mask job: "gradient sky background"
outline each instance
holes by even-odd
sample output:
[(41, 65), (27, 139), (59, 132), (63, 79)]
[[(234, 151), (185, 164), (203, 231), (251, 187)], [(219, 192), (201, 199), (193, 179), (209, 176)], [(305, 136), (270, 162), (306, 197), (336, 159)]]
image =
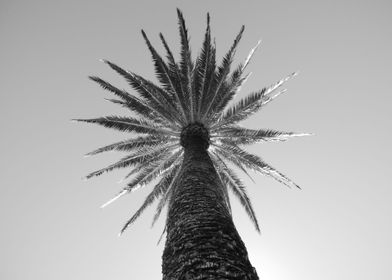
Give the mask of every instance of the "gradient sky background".
[(245, 34), (236, 55), (237, 62), (245, 59), (248, 52), (261, 37), (263, 42), (248, 70), (254, 72), (241, 92), (241, 96), (270, 84), (296, 70), (301, 74), (286, 85), (289, 91), (245, 123), (250, 128), (269, 128), (300, 132), (314, 132), (316, 136), (296, 139), (283, 143), (260, 144), (249, 148), (302, 186), (303, 190), (288, 189), (274, 181), (255, 174), (255, 184), (243, 176), (262, 228), (261, 236), (257, 233), (238, 203), (234, 202), (234, 219), (260, 277), (265, 280), (345, 280), (392, 279), (391, 185), (389, 178), (391, 170), (391, 127), (392, 1), (385, 1), (51, 1), (8, 1), (0, 0), (0, 115), (1, 133), (0, 144), (0, 220), (0, 278), (5, 280), (48, 279), (161, 279), (161, 258), (164, 242), (156, 245), (163, 228), (163, 218), (150, 230), (155, 205), (119, 239), (116, 233), (142, 202), (149, 188), (141, 190), (103, 210), (98, 207), (122, 188), (117, 182), (127, 171), (120, 171), (85, 182), (81, 180), (83, 176), (118, 159), (122, 154), (109, 154), (83, 159), (84, 154), (98, 147), (126, 138), (125, 134), (95, 126), (69, 122), (73, 118), (93, 117), (126, 112), (103, 100), (112, 96), (87, 79), (87, 75), (97, 75), (121, 87), (128, 88), (125, 82), (97, 59), (106, 58), (155, 81), (150, 55), (139, 32), (143, 27), (160, 51), (158, 33), (163, 32), (177, 54), (179, 42), (175, 7), (182, 8), (187, 21), (194, 56), (199, 51), (205, 27), (205, 14), (210, 11), (212, 18), (212, 32), (215, 37), (220, 57), (229, 47), (242, 24), (246, 25)]

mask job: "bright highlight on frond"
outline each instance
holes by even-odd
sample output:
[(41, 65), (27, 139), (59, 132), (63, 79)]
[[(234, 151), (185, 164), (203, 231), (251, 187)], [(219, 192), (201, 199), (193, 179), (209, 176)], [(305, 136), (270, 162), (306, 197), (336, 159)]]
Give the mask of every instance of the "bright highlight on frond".
[(104, 208), (118, 199), (124, 195), (129, 191), (126, 190), (122, 190), (119, 194), (114, 197), (102, 205), (101, 206), (100, 208)]
[[(187, 28), (182, 13), (177, 10), (181, 47), (179, 61), (176, 61), (163, 35), (159, 35), (166, 53), (166, 59), (160, 56), (149, 40), (146, 33), (142, 30), (142, 35), (151, 54), (159, 86), (131, 71), (125, 70), (114, 63), (104, 59), (99, 59), (124, 78), (137, 94), (133, 94), (118, 88), (96, 76), (88, 77), (104, 89), (114, 94), (116, 98), (106, 100), (126, 108), (136, 114), (131, 117), (111, 116), (88, 119), (77, 119), (73, 121), (92, 123), (124, 132), (139, 134), (139, 136), (105, 146), (86, 154), (90, 156), (110, 151), (121, 151), (129, 153), (117, 162), (87, 175), (88, 179), (116, 169), (131, 169), (124, 179), (132, 178), (119, 194), (101, 206), (103, 208), (130, 192), (147, 185), (156, 179), (160, 178), (140, 208), (123, 227), (121, 233), (139, 217), (145, 209), (155, 201), (160, 200), (154, 218), (154, 223), (170, 198), (172, 189), (180, 172), (184, 153), (184, 149), (180, 142), (182, 133), (187, 126), (197, 123), (205, 128), (209, 135), (209, 145), (208, 152), (223, 186), (227, 186), (240, 201), (258, 231), (259, 229), (257, 219), (244, 185), (227, 163), (229, 162), (247, 174), (249, 169), (270, 177), (289, 187), (299, 187), (287, 177), (272, 167), (259, 157), (243, 150), (241, 146), (253, 144), (259, 142), (285, 141), (289, 138), (312, 135), (305, 133), (284, 132), (267, 129), (247, 129), (237, 124), (251, 116), (287, 90), (280, 88), (298, 73), (295, 72), (273, 84), (258, 91), (251, 93), (229, 106), (233, 99), (250, 75), (245, 71), (260, 44), (261, 40), (250, 51), (243, 64), (238, 65), (235, 69), (231, 69), (235, 52), (244, 31), (244, 26), (240, 29), (231, 46), (219, 65), (216, 61), (216, 48), (211, 39), (210, 18), (207, 14), (207, 25), (201, 50), (196, 59), (192, 60)], [(228, 195), (225, 202), (229, 205)]]

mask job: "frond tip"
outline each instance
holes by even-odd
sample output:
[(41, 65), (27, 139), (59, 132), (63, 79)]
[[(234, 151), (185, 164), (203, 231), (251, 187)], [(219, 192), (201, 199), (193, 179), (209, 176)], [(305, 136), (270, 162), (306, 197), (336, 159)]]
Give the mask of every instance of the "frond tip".
[(244, 64), (242, 68), (242, 70), (243, 72), (249, 63), (252, 57), (257, 49), (261, 43), (261, 40), (259, 40), (254, 48), (252, 48), (246, 59)]
[(118, 199), (130, 191), (127, 190), (125, 189), (123, 190), (117, 195), (102, 205), (101, 206), (100, 208), (104, 208)]

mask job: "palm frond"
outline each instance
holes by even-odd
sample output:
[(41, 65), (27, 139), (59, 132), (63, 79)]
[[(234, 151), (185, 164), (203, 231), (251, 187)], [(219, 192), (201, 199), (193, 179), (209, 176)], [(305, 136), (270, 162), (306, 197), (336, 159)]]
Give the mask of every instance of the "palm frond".
[[(172, 130), (180, 130), (180, 128), (177, 123), (170, 122), (165, 118), (155, 112), (155, 111), (152, 107), (148, 107), (150, 111), (150, 114), (143, 116), (145, 118), (157, 125), (162, 126), (168, 128)], [(117, 99), (103, 98), (107, 101), (122, 106), (123, 108), (130, 109), (130, 104), (126, 102)], [(132, 108), (131, 111), (133, 111)]]
[(155, 185), (153, 189), (147, 197), (141, 206), (134, 214), (125, 224), (121, 230), (120, 235), (143, 213), (145, 209), (153, 203), (156, 199), (165, 194), (166, 191), (169, 186), (171, 181), (173, 177), (174, 170), (171, 170), (170, 174), (164, 177), (159, 181), (157, 185)]
[[(197, 115), (200, 116), (201, 113), (201, 107), (204, 102), (205, 96), (207, 96), (211, 83), (212, 83), (215, 70), (215, 49), (211, 43), (210, 18), (208, 13), (207, 15), (207, 26), (204, 40), (201, 52), (198, 60), (197, 77), (196, 75), (199, 92), (198, 90), (197, 111)], [(198, 119), (200, 122), (200, 117)]]
[(105, 100), (112, 103), (120, 105), (124, 107), (128, 107), (126, 106), (126, 102), (116, 99), (110, 98), (104, 98), (104, 100)]
[[(175, 61), (174, 56), (169, 47), (162, 33), (159, 34), (162, 43), (167, 53), (168, 65), (169, 68), (171, 72), (176, 74), (176, 78), (177, 82), (181, 80), (181, 78), (179, 74), (180, 70), (176, 62)], [(181, 86), (181, 83), (180, 84)]]
[(238, 126), (232, 126), (230, 127), (226, 127), (222, 129), (218, 133), (211, 135), (211, 139), (219, 139), (222, 141), (226, 141), (227, 144), (243, 145), (247, 145), (259, 142), (285, 141), (293, 137), (309, 136), (312, 134), (305, 133), (283, 132), (274, 130), (266, 129), (262, 129), (258, 130), (248, 129)]
[(257, 231), (260, 232), (259, 224), (258, 223), (253, 207), (249, 198), (247, 194), (245, 186), (244, 186), (239, 178), (229, 169), (226, 170), (226, 171), (222, 173), (222, 177), (226, 178), (227, 182), (234, 194), (240, 201), (254, 225)]
[(150, 106), (140, 99), (136, 97), (131, 95), (127, 92), (125, 90), (121, 90), (117, 88), (109, 83), (99, 78), (94, 76), (90, 76), (89, 78), (97, 83), (103, 88), (114, 93), (115, 95), (120, 97), (124, 101), (115, 100), (111, 99), (107, 100), (121, 105), (127, 108), (143, 117), (148, 119), (154, 122), (159, 122), (169, 127), (173, 127), (173, 125), (168, 122), (166, 118), (159, 113), (159, 111), (155, 110), (154, 107)]
[(215, 107), (215, 111), (217, 116), (214, 120), (218, 119), (222, 111), (240, 90), (242, 86), (247, 80), (251, 74), (251, 72), (244, 76), (243, 75), (244, 71), (249, 63), (255, 52), (259, 46), (262, 40), (259, 40), (256, 46), (252, 48), (245, 61), (244, 64), (239, 64), (235, 71), (231, 75), (231, 77), (226, 86), (222, 92), (222, 97), (218, 103)]
[(220, 170), (222, 169), (221, 163), (222, 164), (226, 165), (225, 164), (224, 162), (219, 162), (217, 159), (218, 156), (217, 156), (215, 152), (211, 151), (210, 150), (209, 154), (212, 160), (214, 167), (217, 172), (218, 177), (221, 183), (221, 186), (224, 191), (225, 198), (226, 204), (230, 212), (231, 212), (231, 207), (230, 200), (228, 192), (228, 185), (224, 182), (226, 181), (222, 178)]
[(222, 65), (218, 68), (218, 72), (216, 77), (216, 81), (214, 85), (213, 91), (207, 100), (206, 108), (203, 113), (202, 121), (207, 117), (214, 111), (216, 104), (222, 96), (221, 88), (225, 81), (228, 74), (229, 74), (231, 65), (236, 48), (241, 38), (244, 31), (245, 26), (242, 26), (240, 32), (236, 37), (232, 45), (227, 54), (223, 57)]
[(238, 166), (241, 164), (253, 170), (261, 173), (268, 176), (289, 187), (294, 187), (301, 188), (287, 177), (283, 174), (265, 162), (259, 157), (256, 155), (247, 153), (247, 152), (235, 145), (227, 145), (223, 144), (216, 149), (216, 152), (221, 155), (225, 158), (233, 163)]
[[(149, 94), (155, 102), (160, 102), (162, 110), (171, 116), (171, 118), (177, 120), (181, 126), (187, 123), (186, 119), (182, 115), (178, 113), (178, 107), (175, 100), (170, 96), (168, 97), (167, 93), (162, 89), (158, 87), (152, 82), (147, 80), (140, 76), (133, 73), (134, 77), (135, 77), (135, 81), (134, 85), (138, 87), (140, 91), (144, 93), (146, 98)], [(150, 102), (152, 101), (150, 97)]]
[[(238, 162), (237, 160), (236, 165), (242, 172), (246, 174), (251, 181), (255, 183), (254, 179), (253, 178), (249, 173), (242, 163), (239, 160)], [(222, 143), (230, 145), (232, 145), (232, 143), (228, 142), (222, 141)], [(216, 151), (215, 154), (217, 154)], [(217, 156), (219, 157), (218, 154)], [(219, 151), (218, 152), (219, 154)]]
[(157, 245), (159, 245), (163, 237), (166, 232), (167, 228), (167, 226), (165, 225), (163, 230), (157, 243)]
[(274, 84), (270, 86), (267, 90), (265, 94), (267, 95), (271, 93), (288, 81), (298, 75), (298, 72), (293, 72), (284, 78), (280, 80)]
[(277, 89), (290, 79), (298, 74), (293, 73), (269, 87), (253, 93), (240, 100), (238, 103), (228, 109), (223, 115), (216, 125), (212, 127), (212, 130), (216, 129), (216, 128), (241, 121), (247, 118), (251, 115), (257, 112), (260, 108), (264, 106), (286, 91), (285, 89), (274, 93), (276, 89)]
[(124, 77), (127, 82), (146, 100), (147, 104), (164, 117), (168, 120), (175, 123), (179, 123), (184, 122), (178, 116), (177, 109), (172, 105), (173, 101), (171, 97), (167, 92), (160, 88), (156, 86), (151, 82), (136, 74), (128, 71), (126, 71), (117, 65), (107, 60), (101, 60), (119, 74)]
[(156, 222), (159, 218), (163, 209), (166, 205), (167, 204), (169, 199), (172, 194), (172, 186), (171, 186), (174, 180), (174, 178), (171, 184), (166, 191), (166, 193), (161, 197), (155, 212), (151, 226), (152, 227), (154, 226)]
[(188, 108), (187, 104), (186, 95), (184, 91), (182, 79), (181, 75), (181, 71), (179, 67), (175, 61), (174, 57), (162, 33), (160, 33), (160, 38), (166, 50), (167, 54), (168, 63), (168, 67), (170, 75), (174, 77), (173, 81), (174, 85), (175, 83), (176, 91), (172, 94), (177, 95), (176, 98), (181, 105), (182, 108)]
[(151, 135), (153, 136), (142, 136), (114, 143), (97, 149), (93, 151), (86, 154), (86, 156), (90, 156), (98, 154), (104, 152), (116, 150), (117, 151), (127, 151), (129, 152), (139, 148), (143, 148), (147, 147), (154, 148), (158, 146), (162, 146), (163, 144), (172, 143), (175, 141), (178, 141), (178, 138), (174, 138), (165, 136)]
[(252, 58), (255, 52), (261, 43), (261, 40), (259, 40), (256, 45), (256, 46), (252, 48), (245, 61), (243, 66), (242, 67), (242, 73), (248, 65)]
[(173, 168), (173, 172), (174, 176), (170, 182), (170, 183), (161, 199), (160, 200), (156, 210), (154, 216), (152, 223), (152, 227), (158, 219), (164, 207), (167, 203), (171, 195), (173, 188), (180, 173), (181, 169), (181, 167), (180, 166), (176, 166)]
[[(230, 92), (233, 92), (232, 98), (234, 98), (237, 93), (241, 90), (241, 88), (246, 82), (252, 74), (252, 72), (250, 72), (244, 76), (241, 76), (241, 77), (235, 85), (234, 83), (234, 85)], [(229, 101), (232, 99), (230, 98), (227, 100)]]
[(104, 89), (109, 91), (113, 93), (117, 96), (121, 98), (123, 101), (128, 102), (133, 102), (136, 98), (124, 90), (121, 90), (115, 87), (109, 83), (100, 78), (96, 76), (89, 76), (89, 79), (97, 83)]
[[(101, 208), (103, 208), (107, 206), (112, 203), (126, 194), (131, 192), (137, 189), (136, 187), (131, 188), (128, 186), (124, 188), (123, 189), (123, 190), (118, 193), (120, 194), (118, 194), (114, 197), (102, 205)], [(169, 168), (168, 168), (163, 172), (166, 173), (170, 171), (178, 166), (178, 164), (176, 165), (174, 165)], [(164, 175), (163, 177), (165, 177)]]
[(182, 101), (179, 95), (180, 93), (178, 89), (175, 85), (182, 82), (180, 81), (175, 81), (173, 76), (170, 73), (169, 68), (151, 44), (147, 36), (143, 30), (141, 32), (150, 51), (155, 65), (155, 69), (156, 75), (161, 83), (169, 94), (174, 96), (176, 98), (178, 107), (179, 110), (185, 120), (189, 118), (185, 110), (186, 106)]
[[(124, 188), (117, 194), (117, 195), (102, 205), (101, 208), (103, 208), (107, 206), (112, 203), (126, 194), (131, 192), (137, 189), (136, 187), (131, 188), (128, 186)], [(171, 170), (171, 168), (169, 168), (164, 172), (167, 172)], [(173, 167), (174, 169), (174, 166)], [(164, 177), (165, 179), (165, 176)]]
[(241, 121), (256, 113), (261, 107), (265, 105), (271, 101), (286, 90), (282, 90), (273, 96), (266, 95), (267, 88), (265, 88), (260, 91), (251, 94), (241, 100), (235, 105), (227, 110), (222, 117), (218, 122), (216, 126), (211, 129), (215, 130), (217, 126), (220, 127), (230, 125)]
[(213, 156), (218, 167), (217, 171), (219, 175), (223, 180), (224, 183), (230, 187), (234, 194), (238, 199), (253, 223), (257, 231), (260, 232), (260, 230), (258, 222), (250, 200), (247, 194), (246, 189), (242, 182), (228, 166), (224, 162), (217, 154), (213, 153)]
[(125, 189), (122, 190), (114, 197), (100, 206), (100, 208), (104, 208), (115, 201), (129, 192)]
[(218, 121), (213, 127), (212, 125), (212, 131), (216, 130), (216, 129), (226, 125), (232, 124), (244, 119), (249, 115), (255, 112), (261, 106), (260, 101), (263, 97), (267, 89), (265, 88), (261, 90), (253, 93), (240, 100), (238, 103), (228, 109)]
[(193, 95), (195, 94), (191, 92), (192, 85), (191, 87), (191, 72), (193, 68), (193, 63), (191, 57), (191, 50), (190, 50), (188, 34), (184, 18), (182, 12), (177, 8), (178, 23), (181, 42), (181, 59), (180, 63), (182, 75), (183, 87), (184, 88), (189, 101), (189, 108), (191, 117), (190, 121), (194, 121), (194, 116), (195, 107)]
[[(167, 169), (167, 163), (164, 162), (166, 162), (165, 158), (166, 158), (175, 152), (176, 146), (171, 146), (174, 148), (164, 153), (154, 154), (154, 156), (145, 159), (145, 160), (138, 162), (132, 170), (122, 179), (118, 182), (120, 183), (139, 172), (144, 173), (148, 175), (152, 175), (150, 173), (155, 169), (163, 165), (165, 165), (166, 167), (160, 169), (162, 170)], [(180, 153), (179, 155), (175, 155), (174, 158), (177, 157), (177, 161), (182, 159), (182, 155)], [(135, 184), (139, 183), (138, 179)], [(128, 186), (133, 185), (131, 182)], [(155, 175), (159, 177), (159, 174)], [(142, 179), (144, 178), (139, 178)]]
[[(236, 155), (231, 155), (230, 152), (224, 150), (220, 148), (216, 148), (215, 150), (214, 148), (214, 153), (219, 157), (218, 155), (220, 155), (227, 160), (231, 162), (241, 170), (253, 181), (254, 181), (253, 179), (247, 171), (245, 167), (243, 166), (245, 165), (243, 161), (244, 160), (239, 159)], [(222, 141), (223, 145), (231, 145), (224, 142), (223, 143)], [(248, 167), (250, 166), (246, 165), (247, 168), (250, 168)], [(222, 145), (222, 144), (220, 145), (221, 147)]]
[(134, 132), (146, 134), (157, 135), (175, 136), (179, 137), (179, 133), (174, 132), (170, 130), (164, 129), (157, 125), (151, 122), (144, 120), (140, 119), (140, 120), (130, 117), (110, 116), (97, 118), (87, 119), (74, 119), (74, 121), (78, 121), (83, 122), (98, 124), (108, 128), (110, 128), (125, 132)]
[(232, 74), (231, 79), (230, 77), (230, 81), (226, 82), (222, 91), (222, 96), (218, 103), (215, 107), (215, 113), (212, 118), (210, 122), (212, 123), (216, 123), (219, 119), (221, 116), (223, 111), (226, 107), (229, 102), (233, 99), (242, 86), (247, 80), (251, 74), (251, 72), (244, 76), (242, 76), (242, 72), (240, 72), (242, 67), (242, 65), (240, 65)]
[(148, 147), (139, 150), (135, 152), (130, 155), (124, 157), (118, 161), (106, 167), (93, 172), (87, 175), (85, 179), (89, 179), (93, 177), (99, 176), (106, 172), (135, 165), (149, 160), (153, 158), (159, 154), (168, 152), (168, 150), (173, 149), (177, 144), (173, 144), (171, 145), (167, 144), (162, 146), (157, 149), (152, 149)]
[(179, 150), (175, 152), (172, 151), (170, 156), (170, 150), (167, 150), (162, 158), (164, 157), (168, 157), (166, 160), (156, 161), (150, 164), (140, 171), (136, 178), (127, 184), (127, 189), (132, 190), (139, 188), (144, 186), (159, 176), (164, 172), (171, 169), (175, 166), (180, 164), (182, 159), (182, 155), (183, 151)]

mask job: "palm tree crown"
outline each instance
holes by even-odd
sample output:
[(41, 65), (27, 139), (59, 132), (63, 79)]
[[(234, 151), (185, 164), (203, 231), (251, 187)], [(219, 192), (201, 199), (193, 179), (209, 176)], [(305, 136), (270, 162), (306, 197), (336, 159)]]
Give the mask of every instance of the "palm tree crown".
[(299, 187), (284, 175), (269, 165), (256, 155), (247, 152), (240, 147), (258, 142), (283, 141), (291, 137), (309, 135), (304, 133), (283, 132), (267, 129), (249, 129), (239, 126), (239, 122), (248, 118), (286, 90), (280, 87), (297, 73), (292, 74), (272, 85), (250, 94), (228, 108), (229, 103), (239, 91), (249, 75), (244, 72), (260, 41), (250, 52), (244, 63), (239, 65), (231, 72), (233, 57), (244, 30), (242, 26), (232, 45), (224, 57), (220, 65), (216, 65), (216, 51), (211, 39), (209, 14), (207, 17), (207, 26), (201, 51), (196, 60), (192, 61), (187, 30), (181, 11), (177, 9), (181, 42), (180, 61), (176, 61), (163, 35), (159, 34), (166, 52), (166, 62), (155, 50), (144, 31), (141, 32), (153, 59), (156, 74), (161, 86), (156, 85), (150, 81), (130, 71), (126, 71), (110, 61), (102, 61), (127, 80), (132, 88), (138, 92), (139, 96), (132, 95), (95, 76), (89, 77), (118, 98), (108, 100), (126, 108), (137, 114), (137, 118), (133, 117), (111, 116), (89, 119), (75, 119), (79, 121), (97, 124), (120, 131), (137, 133), (141, 135), (97, 149), (86, 155), (93, 155), (112, 150), (129, 152), (129, 154), (113, 164), (89, 174), (86, 178), (98, 176), (106, 172), (121, 168), (134, 167), (125, 178), (132, 178), (118, 195), (102, 206), (106, 205), (125, 194), (144, 186), (158, 178), (160, 178), (138, 211), (126, 222), (121, 232), (137, 219), (144, 210), (157, 199), (160, 199), (154, 221), (156, 220), (171, 195), (171, 190), (179, 173), (185, 149), (190, 141), (197, 141), (202, 147), (207, 148), (225, 192), (228, 206), (229, 202), (226, 188), (230, 188), (240, 201), (258, 231), (258, 222), (245, 188), (240, 179), (228, 164), (232, 164), (246, 173), (250, 169), (271, 177), (288, 186)]

